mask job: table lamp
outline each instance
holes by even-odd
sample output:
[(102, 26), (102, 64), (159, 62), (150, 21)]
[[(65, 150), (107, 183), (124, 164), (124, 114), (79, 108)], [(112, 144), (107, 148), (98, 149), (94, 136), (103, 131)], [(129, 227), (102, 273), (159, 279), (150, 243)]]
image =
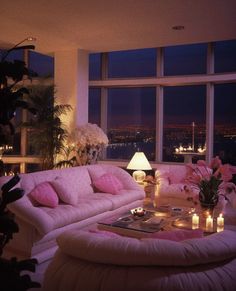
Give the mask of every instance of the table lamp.
[(150, 164), (147, 159), (144, 153), (142, 152), (136, 152), (130, 161), (127, 167), (127, 169), (131, 170), (135, 170), (133, 173), (133, 177), (137, 183), (142, 183), (146, 176), (146, 172), (145, 174), (144, 170), (150, 170), (152, 169)]

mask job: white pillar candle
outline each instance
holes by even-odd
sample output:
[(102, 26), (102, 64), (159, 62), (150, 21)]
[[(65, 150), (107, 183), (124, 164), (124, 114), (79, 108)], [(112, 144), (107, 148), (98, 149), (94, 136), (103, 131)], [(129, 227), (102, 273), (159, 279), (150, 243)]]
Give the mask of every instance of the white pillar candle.
[(192, 216), (192, 229), (195, 229), (199, 227), (199, 217), (195, 212)]
[(217, 227), (223, 227), (224, 225), (224, 218), (222, 214), (222, 212), (217, 218)]
[(213, 228), (213, 218), (209, 215), (206, 220), (206, 229), (207, 231), (211, 231)]
[(220, 232), (224, 230), (224, 226), (220, 227), (222, 226), (217, 226), (217, 232)]

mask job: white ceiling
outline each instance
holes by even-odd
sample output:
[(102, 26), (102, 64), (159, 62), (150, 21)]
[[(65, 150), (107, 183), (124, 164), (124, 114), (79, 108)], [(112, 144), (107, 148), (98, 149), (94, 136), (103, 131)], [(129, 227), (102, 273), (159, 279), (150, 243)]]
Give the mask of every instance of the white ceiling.
[[(177, 44), (192, 43), (232, 39), (236, 39), (236, 0), (82, 0), (13, 0), (1, 2), (0, 15), (0, 47), (9, 48), (29, 36), (37, 37), (36, 50), (45, 53), (51, 53), (58, 50), (67, 50), (79, 48), (95, 52), (164, 46)], [(176, 25), (183, 25), (186, 29), (178, 31), (171, 29)]]

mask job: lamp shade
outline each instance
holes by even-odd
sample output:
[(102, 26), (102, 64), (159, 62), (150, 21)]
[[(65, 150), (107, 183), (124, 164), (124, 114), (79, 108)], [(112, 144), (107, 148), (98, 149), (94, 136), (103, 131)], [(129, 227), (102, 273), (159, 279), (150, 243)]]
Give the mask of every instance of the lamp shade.
[(133, 177), (135, 180), (137, 182), (141, 184), (142, 184), (144, 179), (145, 179), (146, 173), (142, 170), (150, 170), (152, 169), (144, 153), (142, 152), (136, 152), (129, 163), (126, 169), (135, 170), (133, 173)]
[(130, 161), (127, 167), (127, 169), (134, 170), (150, 170), (152, 169), (150, 164), (147, 159), (144, 153), (142, 152), (136, 152)]

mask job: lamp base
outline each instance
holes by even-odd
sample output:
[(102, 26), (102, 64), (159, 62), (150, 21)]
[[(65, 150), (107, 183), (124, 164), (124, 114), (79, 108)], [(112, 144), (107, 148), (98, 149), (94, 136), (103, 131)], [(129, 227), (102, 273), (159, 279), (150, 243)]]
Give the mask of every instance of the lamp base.
[(132, 175), (134, 179), (137, 183), (142, 184), (144, 179), (145, 179), (146, 175), (147, 174), (143, 171), (141, 170), (138, 170), (134, 171)]

